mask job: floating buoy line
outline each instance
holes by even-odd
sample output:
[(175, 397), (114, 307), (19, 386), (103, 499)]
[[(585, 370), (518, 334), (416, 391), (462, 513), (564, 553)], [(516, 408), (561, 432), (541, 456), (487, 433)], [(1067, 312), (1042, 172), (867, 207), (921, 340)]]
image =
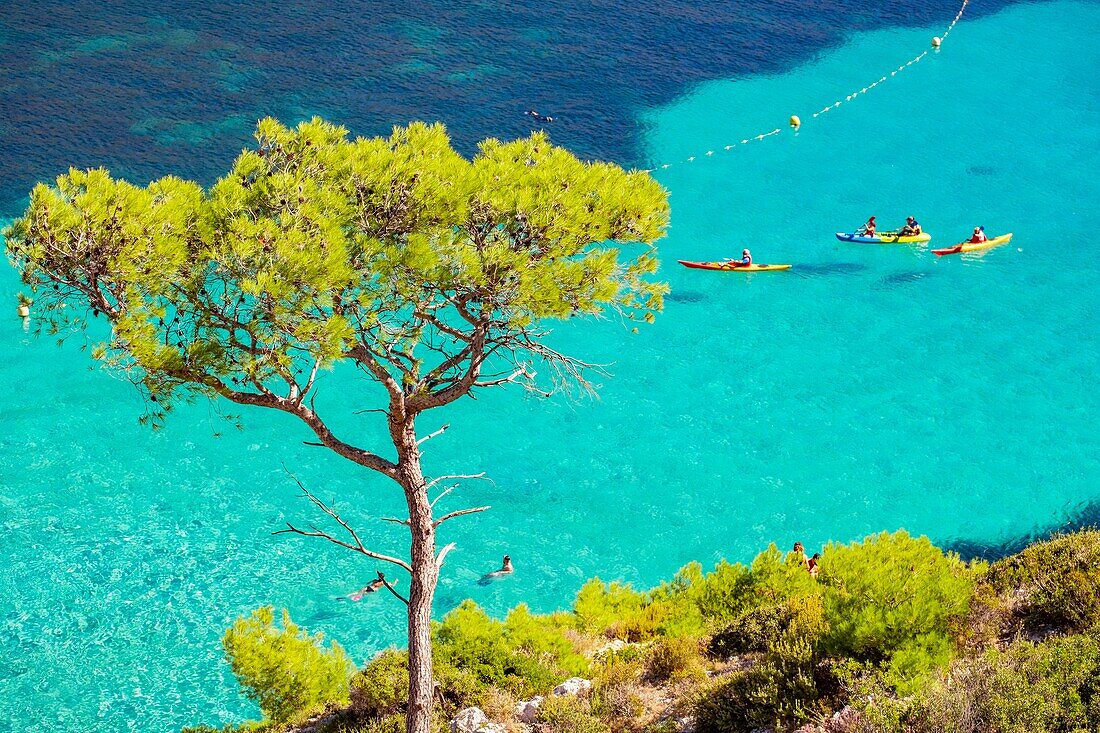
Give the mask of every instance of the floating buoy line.
[[(810, 120), (820, 117), (870, 91), (925, 58), (930, 51), (925, 50), (876, 80), (811, 114)], [(741, 146), (768, 138), (781, 133), (781, 128), (777, 127), (769, 131), (756, 134), (717, 148), (698, 155), (690, 156), (678, 162), (659, 164), (641, 171), (648, 173), (652, 173), (679, 165), (691, 163), (702, 157), (710, 157), (719, 152), (727, 152)], [(939, 50), (963, 15), (970, 0), (963, 0), (962, 5), (942, 36), (932, 37), (931, 44), (934, 50)], [(789, 126), (796, 131), (803, 125), (802, 119), (797, 115), (791, 115), (788, 122)]]

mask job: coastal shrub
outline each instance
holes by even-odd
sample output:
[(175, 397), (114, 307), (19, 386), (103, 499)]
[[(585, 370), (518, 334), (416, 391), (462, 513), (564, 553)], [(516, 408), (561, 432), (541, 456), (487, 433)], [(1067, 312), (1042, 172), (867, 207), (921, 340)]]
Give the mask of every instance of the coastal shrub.
[(574, 612), (577, 625), (582, 630), (632, 642), (646, 641), (662, 635), (698, 635), (703, 632), (705, 624), (697, 606), (684, 592), (682, 587), (665, 584), (648, 593), (636, 592), (629, 584), (603, 583), (598, 578), (588, 581), (579, 591), (574, 604)]
[[(720, 622), (735, 618), (743, 613), (752, 603), (752, 576), (748, 568), (740, 563), (732, 564), (723, 560), (718, 563), (713, 570), (705, 575), (701, 574), (701, 568), (692, 568), (698, 571), (698, 579), (691, 583), (688, 593), (704, 619)], [(689, 565), (684, 570), (693, 567)]]
[(550, 696), (543, 701), (539, 708), (536, 720), (539, 733), (610, 733), (609, 727), (591, 712), (588, 701), (571, 696)]
[(721, 659), (726, 659), (737, 654), (764, 652), (777, 640), (790, 621), (790, 608), (785, 604), (755, 608), (748, 611), (712, 636), (708, 645), (708, 652), (711, 656)]
[(752, 583), (748, 569), (740, 564), (733, 565), (721, 560), (710, 573), (703, 574), (701, 563), (690, 563), (679, 570), (671, 581), (664, 582), (650, 593), (651, 600), (657, 602), (674, 602), (682, 605), (680, 615), (686, 618), (690, 617), (690, 624), (694, 629), (703, 627), (706, 622), (731, 618), (739, 614), (747, 602)]
[(926, 538), (913, 538), (903, 531), (893, 534), (883, 533), (846, 546), (830, 544), (821, 556), (819, 581), (824, 591), (824, 604), (829, 627), (823, 646), (828, 653), (865, 661), (890, 663), (900, 684), (914, 679), (946, 661), (950, 653), (950, 625), (966, 616), (974, 585), (974, 573), (954, 554), (946, 555)]
[(455, 664), (445, 653), (441, 654), (438, 649), (433, 649), (433, 667), (434, 679), (445, 710), (449, 712), (480, 704), (490, 685), (472, 671)]
[(748, 595), (748, 603), (750, 607), (782, 603), (792, 598), (809, 595), (819, 595), (821, 591), (819, 584), (808, 572), (801, 557), (792, 552), (783, 554), (774, 543), (755, 558), (750, 568), (751, 585)]
[(987, 576), (990, 583), (1000, 594), (1022, 589), (1026, 600), (1020, 610), (1028, 626), (1034, 628), (1047, 624), (1069, 631), (1081, 631), (1100, 620), (1100, 574), (1096, 570), (1100, 565), (1100, 530), (1093, 529), (1060, 536), (1049, 541), (1033, 544), (1022, 551), (993, 564)]
[(745, 730), (768, 726), (782, 726), (806, 720), (816, 708), (820, 695), (815, 677), (819, 660), (817, 649), (826, 628), (823, 603), (817, 595), (793, 597), (785, 605), (781, 622), (760, 634), (754, 643), (763, 654), (762, 659), (752, 667), (704, 690), (697, 699), (695, 709), (698, 733)]
[(1077, 635), (1034, 644), (1019, 640), (1006, 651), (992, 650), (980, 656), (955, 663), (949, 672), (917, 694), (907, 718), (910, 729), (915, 733), (1029, 733), (1033, 731), (1095, 731), (1100, 723), (1100, 647), (1095, 636)]
[(614, 582), (606, 585), (597, 577), (589, 580), (581, 587), (575, 599), (573, 608), (578, 626), (583, 630), (594, 633), (602, 633), (612, 625), (639, 614), (645, 605), (645, 594), (635, 591), (630, 585)]
[(593, 713), (602, 719), (614, 722), (632, 720), (645, 709), (639, 692), (640, 679), (644, 669), (640, 660), (612, 656), (595, 668), (593, 676), (593, 685), (589, 694), (590, 706)]
[[(521, 697), (542, 693), (585, 666), (583, 659), (572, 653), (572, 648), (559, 631), (541, 624), (523, 607), (516, 609), (505, 623), (494, 620), (472, 601), (466, 601), (449, 613), (433, 628), (434, 652), (444, 676), (454, 688), (447, 691), (457, 699), (475, 697), (487, 686), (497, 686)], [(469, 689), (472, 681), (475, 689)]]
[(696, 638), (684, 636), (661, 638), (653, 644), (648, 651), (646, 661), (646, 671), (651, 680), (660, 682), (680, 680), (699, 679), (705, 677), (705, 665), (700, 650), (700, 641)]
[(326, 649), (323, 634), (310, 635), (292, 622), (286, 609), (281, 613), (282, 628), (276, 625), (273, 607), (267, 606), (254, 610), (250, 616), (238, 618), (222, 637), (225, 653), (235, 675), (248, 697), (256, 702), (267, 717), (275, 721), (285, 721), (331, 703), (346, 703), (348, 699), (348, 680), (354, 667), (342, 647), (333, 641)]
[(353, 676), (350, 682), (350, 707), (355, 716), (361, 719), (387, 716), (402, 711), (407, 704), (409, 693), (408, 652), (389, 649), (379, 654)]
[(586, 674), (589, 664), (588, 659), (575, 651), (574, 645), (566, 636), (573, 619), (567, 614), (534, 615), (526, 604), (521, 604), (509, 612), (504, 623), (505, 636), (511, 648), (545, 663), (567, 677)]

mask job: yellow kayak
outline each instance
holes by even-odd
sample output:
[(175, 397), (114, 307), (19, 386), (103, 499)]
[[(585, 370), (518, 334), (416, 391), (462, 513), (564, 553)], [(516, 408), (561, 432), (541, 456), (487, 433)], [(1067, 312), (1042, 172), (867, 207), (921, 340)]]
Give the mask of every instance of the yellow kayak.
[(698, 269), (728, 271), (757, 272), (787, 270), (791, 268), (791, 264), (762, 264), (740, 265), (735, 263), (723, 262), (712, 262), (690, 261), (678, 260), (679, 264), (689, 268)]
[(836, 236), (838, 240), (846, 242), (866, 244), (911, 244), (929, 242), (932, 235), (923, 232), (915, 235), (901, 235), (896, 232), (878, 232), (873, 237), (857, 233), (836, 232)]
[(1014, 233), (1007, 233), (996, 237), (988, 238), (986, 241), (978, 243), (968, 242), (963, 242), (948, 248), (938, 249), (933, 249), (932, 252), (938, 256), (979, 251), (990, 249), (1008, 243), (1011, 239)]

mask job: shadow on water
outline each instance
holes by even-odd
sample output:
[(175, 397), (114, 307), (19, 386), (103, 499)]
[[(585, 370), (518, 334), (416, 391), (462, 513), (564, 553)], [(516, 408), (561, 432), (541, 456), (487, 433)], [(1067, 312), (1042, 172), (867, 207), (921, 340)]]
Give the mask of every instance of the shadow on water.
[(983, 165), (975, 165), (967, 168), (967, 173), (976, 176), (994, 176), (997, 172), (995, 167)]
[(858, 263), (835, 262), (837, 263), (807, 264), (800, 264), (791, 268), (792, 273), (805, 278), (814, 278), (840, 276), (855, 276), (867, 270), (868, 266)]
[(1064, 521), (1051, 523), (1030, 533), (996, 542), (986, 542), (974, 541), (961, 538), (940, 541), (936, 543), (945, 550), (957, 553), (965, 560), (979, 559), (993, 561), (1018, 552), (1033, 542), (1048, 539), (1055, 534), (1100, 526), (1100, 500), (1093, 500), (1083, 504), (1070, 513)]
[(706, 297), (703, 293), (695, 291), (677, 290), (673, 289), (666, 297), (667, 301), (678, 303), (696, 303), (704, 301)]
[(932, 271), (906, 271), (904, 272), (892, 273), (881, 278), (874, 288), (882, 290), (885, 289), (892, 289), (919, 281), (932, 275)]

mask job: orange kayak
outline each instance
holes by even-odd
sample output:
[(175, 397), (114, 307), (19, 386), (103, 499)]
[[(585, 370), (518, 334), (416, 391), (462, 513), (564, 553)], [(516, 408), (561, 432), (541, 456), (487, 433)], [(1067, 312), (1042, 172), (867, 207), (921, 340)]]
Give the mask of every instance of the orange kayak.
[(931, 250), (935, 255), (939, 256), (986, 250), (995, 247), (1008, 243), (1013, 236), (1012, 232), (995, 237), (989, 238), (986, 241), (978, 243), (970, 242), (963, 242), (948, 248), (935, 249)]
[(791, 268), (791, 264), (759, 264), (743, 265), (727, 262), (711, 262), (678, 260), (679, 264), (689, 268), (698, 269), (724, 271), (758, 272), (767, 271), (776, 271), (787, 270)]

